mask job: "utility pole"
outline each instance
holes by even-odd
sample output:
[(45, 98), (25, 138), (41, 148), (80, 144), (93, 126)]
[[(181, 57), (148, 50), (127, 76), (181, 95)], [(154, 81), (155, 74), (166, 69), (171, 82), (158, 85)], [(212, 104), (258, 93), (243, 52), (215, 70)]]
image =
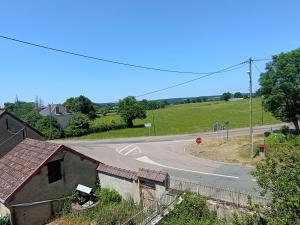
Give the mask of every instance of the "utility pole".
[(252, 61), (253, 61), (251, 57), (249, 59), (249, 70), (247, 72), (249, 76), (249, 112), (249, 119), (250, 135), (249, 133), (250, 139), (250, 157), (252, 158), (254, 157), (253, 134), (253, 123), (252, 118), (253, 120), (252, 105)]

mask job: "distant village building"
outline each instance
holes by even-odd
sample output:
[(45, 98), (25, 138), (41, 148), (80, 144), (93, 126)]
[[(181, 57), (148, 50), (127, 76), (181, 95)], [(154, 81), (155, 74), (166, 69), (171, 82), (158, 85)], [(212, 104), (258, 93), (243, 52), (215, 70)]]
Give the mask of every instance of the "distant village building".
[(19, 144), (0, 159), (0, 216), (10, 215), (12, 225), (37, 225), (46, 223), (51, 218), (61, 211), (63, 204), (63, 198), (69, 195), (75, 189), (76, 185), (81, 184), (95, 189), (97, 181), (97, 169), (99, 162), (63, 145), (30, 139), (25, 139)]
[(35, 129), (25, 122), (23, 121), (13, 114), (9, 112), (4, 110), (0, 110), (0, 158), (22, 141), (23, 139), (27, 138), (38, 139), (42, 139), (43, 137), (42, 133)]
[(69, 109), (61, 104), (52, 104), (40, 111), (40, 114), (43, 116), (52, 116), (57, 119), (57, 121), (61, 128), (64, 129), (68, 126), (71, 118), (72, 118), (73, 114), (73, 113), (69, 111)]

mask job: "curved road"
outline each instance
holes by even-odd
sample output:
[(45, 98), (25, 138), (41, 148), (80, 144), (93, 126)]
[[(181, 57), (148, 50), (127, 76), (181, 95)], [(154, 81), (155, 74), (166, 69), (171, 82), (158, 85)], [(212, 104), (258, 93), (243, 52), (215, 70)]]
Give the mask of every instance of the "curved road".
[[(105, 140), (85, 141), (60, 140), (54, 142), (64, 144), (75, 149), (84, 154), (100, 161), (106, 164), (126, 169), (136, 170), (141, 167), (145, 168), (162, 170), (167, 172), (173, 177), (189, 181), (197, 182), (211, 186), (228, 187), (234, 190), (245, 192), (253, 192), (258, 187), (256, 181), (250, 174), (253, 167), (230, 164), (200, 158), (190, 155), (184, 151), (185, 146), (193, 142), (196, 136), (207, 137), (217, 137), (216, 132), (198, 133), (197, 134), (151, 137), (126, 138)], [(262, 133), (273, 129), (277, 129), (283, 125), (274, 125), (254, 127), (254, 133)], [(229, 131), (229, 136), (249, 135), (249, 128), (235, 129)]]

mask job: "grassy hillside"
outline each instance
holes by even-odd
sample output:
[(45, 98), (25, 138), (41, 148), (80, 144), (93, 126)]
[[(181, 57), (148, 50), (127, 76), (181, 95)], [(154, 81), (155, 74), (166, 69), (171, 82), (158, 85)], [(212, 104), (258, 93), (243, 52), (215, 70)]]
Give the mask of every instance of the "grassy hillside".
[[(147, 112), (147, 117), (144, 121), (138, 119), (134, 121), (135, 128), (115, 130), (111, 131), (91, 134), (77, 138), (75, 139), (100, 139), (107, 138), (128, 137), (145, 136), (149, 135), (148, 129), (143, 127), (144, 123), (150, 122), (155, 125), (156, 135), (183, 134), (207, 131), (211, 131), (212, 127), (215, 122), (224, 123), (225, 121), (229, 121), (229, 127), (234, 128), (247, 127), (249, 123), (249, 100), (239, 100), (241, 101), (229, 102), (219, 101), (211, 102), (195, 103), (179, 105), (171, 105), (163, 109), (160, 109)], [(255, 98), (253, 102), (253, 125), (262, 125), (262, 113), (261, 98)], [(119, 124), (121, 118), (117, 115), (110, 115), (108, 116), (96, 119), (95, 123), (102, 123), (106, 121), (114, 121)], [(264, 122), (263, 124), (271, 124), (279, 122), (267, 112), (263, 112)], [(154, 127), (152, 126), (151, 131), (151, 135), (154, 135)]]

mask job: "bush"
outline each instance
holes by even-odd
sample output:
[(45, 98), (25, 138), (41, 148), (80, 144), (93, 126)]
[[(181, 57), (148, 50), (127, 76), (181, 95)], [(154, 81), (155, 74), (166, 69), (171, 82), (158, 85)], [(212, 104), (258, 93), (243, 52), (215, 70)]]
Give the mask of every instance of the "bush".
[(1, 217), (0, 215), (0, 225), (10, 225), (10, 221), (8, 216), (5, 216)]
[(289, 126), (285, 125), (280, 128), (280, 133), (281, 133), (286, 136), (287, 135), (291, 132), (290, 131)]
[(81, 113), (75, 113), (73, 117), (71, 119), (69, 125), (64, 131), (66, 136), (78, 136), (86, 134), (89, 132), (90, 125), (88, 116), (85, 115)]
[(97, 194), (101, 202), (106, 203), (104, 204), (113, 203), (117, 203), (121, 202), (122, 198), (120, 194), (115, 190), (111, 190), (106, 188), (102, 188), (102, 189), (97, 191)]

